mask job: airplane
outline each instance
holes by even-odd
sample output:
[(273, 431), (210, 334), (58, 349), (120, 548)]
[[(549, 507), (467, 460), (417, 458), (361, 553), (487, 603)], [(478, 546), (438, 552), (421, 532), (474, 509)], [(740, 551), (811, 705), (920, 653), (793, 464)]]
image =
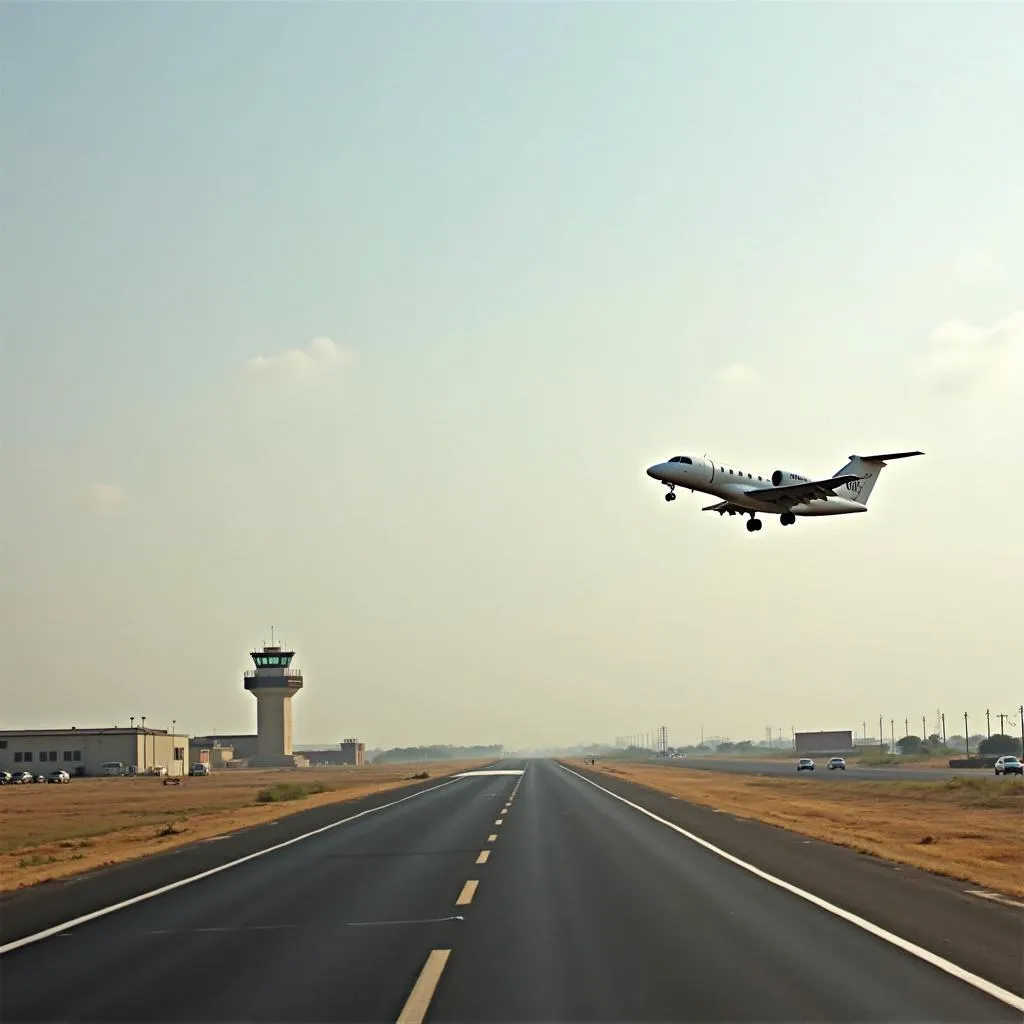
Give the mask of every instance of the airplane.
[(712, 495), (722, 500), (701, 509), (731, 515), (750, 515), (746, 525), (748, 532), (758, 532), (762, 527), (762, 521), (756, 518), (757, 514), (778, 514), (782, 526), (794, 525), (797, 516), (822, 516), (866, 512), (868, 499), (882, 470), (889, 461), (925, 454), (919, 451), (865, 456), (851, 455), (847, 464), (830, 477), (814, 480), (802, 475), (778, 469), (766, 476), (742, 471), (705, 458), (680, 455), (647, 468), (647, 475), (667, 486), (666, 502), (674, 501), (676, 486)]

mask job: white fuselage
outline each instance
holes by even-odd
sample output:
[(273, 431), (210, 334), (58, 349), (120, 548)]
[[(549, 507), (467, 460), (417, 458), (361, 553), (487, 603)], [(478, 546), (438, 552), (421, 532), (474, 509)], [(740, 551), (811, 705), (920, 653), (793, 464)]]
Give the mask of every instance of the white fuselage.
[[(780, 511), (778, 504), (757, 501), (756, 497), (745, 493), (752, 490), (773, 488), (772, 475), (748, 472), (720, 464), (705, 457), (675, 457), (689, 461), (668, 461), (651, 466), (647, 471), (648, 475), (664, 483), (708, 494), (729, 502), (745, 510), (777, 515)], [(818, 516), (866, 512), (866, 504), (837, 495), (826, 499), (817, 499), (789, 506), (786, 510), (797, 516)], [(808, 478), (787, 474), (785, 483), (797, 483)]]

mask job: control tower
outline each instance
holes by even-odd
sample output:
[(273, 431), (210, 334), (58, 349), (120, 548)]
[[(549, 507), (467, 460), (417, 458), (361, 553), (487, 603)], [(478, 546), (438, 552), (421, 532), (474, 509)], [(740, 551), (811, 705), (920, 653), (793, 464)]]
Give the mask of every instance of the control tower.
[(249, 760), (250, 765), (256, 767), (294, 766), (298, 763), (292, 751), (292, 698), (303, 686), (302, 671), (290, 667), (295, 652), (282, 650), (280, 645), (273, 643), (250, 653), (256, 669), (245, 672), (244, 685), (257, 699), (257, 755)]

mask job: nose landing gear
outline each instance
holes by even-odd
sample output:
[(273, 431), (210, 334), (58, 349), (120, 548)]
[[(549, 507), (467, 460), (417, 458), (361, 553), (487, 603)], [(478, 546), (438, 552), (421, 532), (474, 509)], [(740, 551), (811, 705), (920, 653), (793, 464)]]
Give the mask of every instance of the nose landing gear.
[(665, 501), (668, 502), (674, 501), (677, 497), (674, 492), (674, 485), (667, 485), (669, 489), (665, 496)]

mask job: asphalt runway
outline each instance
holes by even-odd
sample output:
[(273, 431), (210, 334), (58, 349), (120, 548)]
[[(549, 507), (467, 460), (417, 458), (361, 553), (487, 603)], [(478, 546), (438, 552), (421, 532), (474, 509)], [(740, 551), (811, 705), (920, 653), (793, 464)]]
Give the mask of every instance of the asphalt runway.
[(816, 766), (814, 770), (797, 772), (796, 767), (799, 756), (795, 755), (790, 761), (749, 761), (698, 757), (686, 758), (652, 758), (643, 762), (658, 765), (736, 774), (799, 777), (805, 779), (824, 779), (832, 781), (852, 780), (867, 781), (941, 781), (958, 776), (992, 775), (992, 769), (916, 769), (900, 767), (866, 767), (848, 766), (846, 770), (827, 770), (828, 757), (812, 757)]
[[(353, 807), (339, 804), (326, 822), (323, 808), (219, 842), (200, 843), (176, 857), (128, 866), (65, 886), (44, 886), (1, 905), (0, 1020), (19, 1021), (257, 1021), (261, 1022), (492, 1021), (1021, 1021), (1024, 999), (1000, 988), (1019, 966), (1020, 912), (963, 896), (957, 886), (880, 872), (871, 859), (785, 833), (650, 794), (635, 785), (571, 771), (551, 761), (507, 762), (493, 767), (523, 774), (466, 777), (381, 796), (352, 819)], [(762, 872), (789, 868), (786, 882), (752, 870), (670, 827), (668, 814), (743, 858), (763, 855)], [(930, 952), (907, 944), (920, 939), (888, 934), (884, 915), (897, 909), (937, 946)], [(159, 874), (167, 890), (106, 913), (104, 900), (138, 898)], [(883, 919), (874, 932), (852, 916), (873, 903)], [(71, 893), (79, 916), (102, 915), (63, 927)], [(201, 854), (206, 875), (191, 882), (187, 870)], [(33, 929), (44, 926), (51, 934), (32, 942)], [(847, 908), (824, 902), (847, 893)], [(1000, 978), (975, 976), (979, 965)], [(90, 910), (91, 892), (104, 895)]]

